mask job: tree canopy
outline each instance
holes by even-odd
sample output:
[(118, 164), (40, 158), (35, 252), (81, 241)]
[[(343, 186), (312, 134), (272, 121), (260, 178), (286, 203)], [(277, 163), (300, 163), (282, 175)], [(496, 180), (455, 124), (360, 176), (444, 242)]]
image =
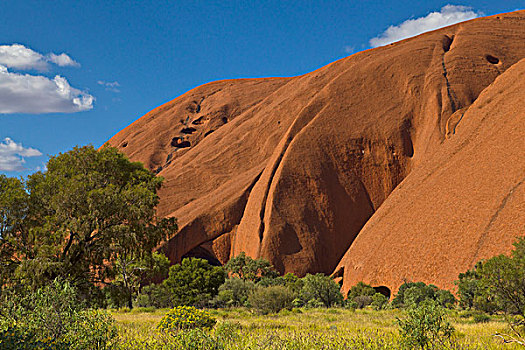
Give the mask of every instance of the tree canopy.
[(47, 170), (30, 175), (24, 180), (0, 177), (0, 235), (0, 254), (2, 273), (27, 285), (36, 288), (59, 276), (72, 280), (90, 283), (102, 283), (115, 275), (115, 262), (120, 261), (130, 261), (151, 254), (152, 250), (170, 233), (176, 230), (175, 218), (161, 219), (156, 216), (156, 207), (159, 201), (157, 193), (164, 179), (156, 176), (137, 162), (131, 162), (115, 148), (105, 147), (97, 150), (92, 146), (85, 146), (51, 157), (47, 165)]

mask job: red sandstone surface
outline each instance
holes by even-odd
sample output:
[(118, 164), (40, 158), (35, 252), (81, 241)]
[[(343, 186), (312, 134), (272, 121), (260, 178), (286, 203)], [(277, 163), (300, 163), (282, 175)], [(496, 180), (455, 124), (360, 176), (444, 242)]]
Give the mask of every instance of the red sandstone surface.
[(158, 213), (178, 218), (180, 229), (163, 246), (173, 263), (186, 256), (200, 256), (223, 263), (241, 252), (270, 260), (278, 270), (302, 275), (315, 272), (334, 273), (345, 291), (359, 281), (396, 290), (404, 280), (425, 281), (450, 289), (458, 275), (480, 259), (510, 251), (514, 237), (525, 234), (525, 10), (477, 19), (347, 57), (306, 75), (290, 78), (244, 79), (220, 81), (203, 85), (157, 108), (114, 136), (109, 143), (165, 178)]

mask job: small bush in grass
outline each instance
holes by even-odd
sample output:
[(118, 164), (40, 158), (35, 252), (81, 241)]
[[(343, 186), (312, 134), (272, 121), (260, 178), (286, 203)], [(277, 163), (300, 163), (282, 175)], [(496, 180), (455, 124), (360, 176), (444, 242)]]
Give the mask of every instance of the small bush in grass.
[(259, 312), (264, 314), (271, 313), (276, 313), (283, 309), (291, 309), (293, 306), (292, 302), (295, 298), (294, 293), (287, 288), (282, 286), (272, 286), (268, 287), (260, 287), (255, 289), (250, 295), (248, 300), (249, 304)]
[(302, 279), (303, 283), (300, 293), (301, 297), (305, 302), (309, 302), (311, 300), (316, 299), (322, 302), (327, 307), (331, 307), (335, 305), (341, 305), (343, 302), (343, 297), (340, 291), (340, 286), (328, 276), (319, 273), (314, 275), (308, 274)]
[(175, 332), (181, 330), (211, 328), (215, 325), (216, 321), (207, 311), (196, 309), (195, 307), (187, 306), (179, 306), (169, 310), (161, 320), (157, 327), (158, 330), (170, 332)]
[(388, 298), (384, 295), (380, 293), (377, 293), (372, 296), (372, 300), (371, 305), (375, 310), (380, 310), (385, 309), (388, 305)]
[(356, 303), (355, 304), (357, 309), (360, 309), (364, 308), (372, 303), (373, 300), (371, 296), (365, 295), (361, 295), (356, 297), (352, 300)]
[(490, 316), (484, 313), (474, 313), (473, 318), (473, 322), (476, 323), (486, 323), (490, 321)]
[(21, 327), (12, 326), (0, 331), (0, 346), (2, 350), (69, 350), (69, 344), (50, 339), (38, 340), (37, 335), (33, 332), (21, 329)]
[(410, 307), (407, 311), (405, 319), (398, 319), (398, 325), (402, 341), (411, 349), (417, 348), (426, 349), (430, 347), (432, 348), (438, 344), (442, 344), (452, 336), (454, 329), (446, 318), (445, 310), (435, 301), (428, 299), (423, 301), (417, 306)]

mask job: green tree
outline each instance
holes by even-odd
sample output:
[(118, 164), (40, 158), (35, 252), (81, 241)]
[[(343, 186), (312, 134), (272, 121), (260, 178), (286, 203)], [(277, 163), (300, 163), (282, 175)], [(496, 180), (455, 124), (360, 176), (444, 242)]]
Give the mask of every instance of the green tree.
[(523, 237), (514, 242), (514, 248), (510, 256), (500, 255), (484, 261), (479, 272), (481, 284), (481, 288), (486, 290), (486, 293), (491, 296), (496, 304), (498, 309), (511, 314), (519, 315), (525, 323), (525, 238)]
[(464, 273), (460, 273), (457, 281), (454, 282), (457, 287), (457, 293), (459, 297), (459, 306), (466, 309), (470, 309), (474, 307), (474, 300), (481, 294), (480, 277), (478, 271), (481, 267), (481, 263), (478, 263), (472, 270), (468, 270)]
[(169, 272), (169, 277), (163, 283), (170, 292), (174, 305), (193, 305), (202, 300), (208, 300), (218, 294), (218, 290), (225, 280), (225, 273), (223, 268), (219, 266), (212, 266), (206, 260), (197, 258), (185, 258), (181, 263), (171, 266)]
[(261, 258), (257, 259), (253, 259), (245, 254), (243, 251), (239, 255), (229, 260), (224, 266), (227, 273), (232, 277), (237, 277), (242, 279), (257, 282), (263, 278), (274, 278), (278, 276), (278, 274), (270, 263), (266, 260)]
[(328, 276), (320, 273), (313, 275), (308, 273), (303, 279), (303, 286), (300, 293), (301, 297), (305, 303), (311, 300), (317, 300), (324, 304), (324, 306), (329, 307), (333, 306), (336, 304), (342, 304), (343, 300), (343, 297), (340, 291), (340, 286)]
[(24, 184), (20, 179), (7, 177), (4, 175), (0, 175), (0, 287), (4, 285), (8, 276), (12, 275), (19, 264), (19, 259), (16, 258), (15, 253), (17, 250), (16, 237), (21, 235), (20, 239), (26, 239), (27, 232), (23, 230), (23, 223), (27, 214), (28, 204), (28, 194), (25, 190)]
[(59, 276), (69, 279), (78, 287), (104, 283), (109, 278), (114, 278), (116, 261), (131, 261), (149, 255), (160, 242), (176, 229), (175, 219), (158, 219), (155, 209), (159, 201), (157, 191), (161, 186), (162, 178), (156, 176), (138, 163), (131, 162), (115, 148), (107, 147), (97, 150), (91, 146), (77, 147), (70, 151), (50, 158), (45, 172), (38, 172), (28, 177), (25, 183), (27, 199), (21, 224), (17, 230), (9, 229), (2, 236), (2, 252), (8, 251), (6, 244), (11, 245), (13, 253), (2, 254), (3, 263), (16, 266), (16, 271), (9, 276), (11, 280), (17, 279), (22, 283), (36, 289)]
[(125, 260), (121, 258), (117, 259), (115, 266), (115, 279), (107, 287), (109, 296), (112, 306), (120, 307), (125, 305), (132, 309), (133, 305), (133, 301), (139, 292), (141, 287), (147, 284), (151, 283), (153, 276), (163, 280), (167, 277), (169, 269), (169, 260), (165, 255), (155, 252), (153, 254), (147, 255), (141, 259)]
[(431, 284), (427, 285), (422, 282), (405, 282), (400, 287), (392, 303), (393, 306), (398, 307), (403, 307), (416, 306), (426, 300), (430, 300), (437, 301), (442, 306), (451, 307), (456, 303), (456, 299), (449, 291), (441, 290), (436, 286)]

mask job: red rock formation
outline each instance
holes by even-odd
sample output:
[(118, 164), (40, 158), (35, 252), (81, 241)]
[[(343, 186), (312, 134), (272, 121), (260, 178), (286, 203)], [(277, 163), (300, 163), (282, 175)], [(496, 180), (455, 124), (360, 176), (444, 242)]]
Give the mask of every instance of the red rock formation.
[(358, 53), (303, 76), (291, 78), (247, 79), (214, 82), (197, 88), (149, 113), (108, 141), (167, 179), (161, 191), (160, 214), (178, 217), (180, 229), (166, 244), (166, 250), (173, 263), (189, 254), (224, 262), (243, 251), (252, 256), (268, 258), (281, 272), (338, 272), (345, 290), (360, 280), (396, 289), (404, 279), (421, 280), (448, 287), (460, 271), (472, 266), (477, 259), (509, 250), (514, 237), (525, 232), (523, 178), (525, 172), (523, 94), (523, 63), (518, 63), (525, 55), (525, 10), (466, 22), (383, 47)]

